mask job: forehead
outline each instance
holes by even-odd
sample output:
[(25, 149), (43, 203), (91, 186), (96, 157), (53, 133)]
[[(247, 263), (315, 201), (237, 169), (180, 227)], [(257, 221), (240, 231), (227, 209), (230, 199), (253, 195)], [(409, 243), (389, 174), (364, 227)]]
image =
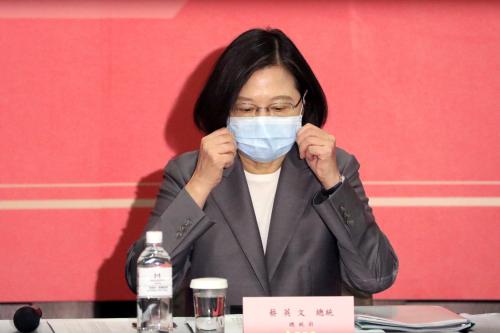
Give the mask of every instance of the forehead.
[(292, 74), (284, 68), (280, 66), (269, 66), (256, 71), (249, 78), (240, 91), (239, 96), (240, 98), (249, 99), (259, 99), (272, 98), (276, 96), (286, 96), (295, 97), (299, 95), (297, 88), (296, 90), (295, 80)]

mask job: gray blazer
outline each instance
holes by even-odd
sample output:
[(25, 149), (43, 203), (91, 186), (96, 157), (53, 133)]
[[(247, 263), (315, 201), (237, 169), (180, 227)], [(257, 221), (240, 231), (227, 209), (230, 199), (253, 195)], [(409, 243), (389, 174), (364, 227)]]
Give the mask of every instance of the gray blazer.
[[(376, 224), (358, 173), (359, 164), (353, 155), (337, 147), (337, 164), (346, 181), (328, 198), (321, 194), (321, 185), (305, 161), (299, 158), (296, 145), (287, 155), (282, 166), (274, 204), (266, 249), (264, 254), (248, 188), (240, 159), (236, 158), (232, 167), (225, 169), (220, 183), (209, 196), (203, 209), (199, 208), (184, 188), (193, 173), (197, 160), (197, 151), (186, 153), (170, 161), (165, 169), (164, 178), (153, 211), (144, 230), (162, 230), (164, 236), (163, 245), (172, 258), (174, 290), (178, 291), (185, 280), (201, 277), (225, 277), (228, 281), (227, 301), (229, 305), (241, 305), (243, 296), (266, 296), (339, 295), (342, 280), (351, 288), (367, 293), (375, 293), (390, 287), (397, 275), (398, 260), (388, 240)], [(144, 246), (144, 235), (130, 248), (127, 259), (126, 276), (130, 289), (136, 290), (136, 261)]]

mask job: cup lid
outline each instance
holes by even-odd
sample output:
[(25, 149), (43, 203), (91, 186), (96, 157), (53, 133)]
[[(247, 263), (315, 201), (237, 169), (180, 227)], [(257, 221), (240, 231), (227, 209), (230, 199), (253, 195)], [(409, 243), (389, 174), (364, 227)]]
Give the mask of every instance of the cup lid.
[(191, 279), (190, 288), (195, 289), (226, 289), (228, 288), (228, 284), (226, 279), (222, 278), (208, 277), (204, 278)]

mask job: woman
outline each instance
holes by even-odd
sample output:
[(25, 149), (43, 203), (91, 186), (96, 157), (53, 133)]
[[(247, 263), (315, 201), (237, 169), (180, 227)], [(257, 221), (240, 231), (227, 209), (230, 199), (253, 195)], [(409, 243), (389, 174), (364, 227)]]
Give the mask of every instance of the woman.
[[(194, 115), (196, 124), (206, 135), (201, 141), (200, 150), (183, 154), (168, 163), (154, 209), (145, 230), (162, 230), (164, 235), (163, 246), (172, 257), (174, 290), (179, 290), (183, 282), (199, 277), (213, 276), (227, 278), (229, 286), (227, 300), (230, 306), (241, 306), (243, 296), (264, 296), (339, 295), (342, 281), (353, 289), (372, 294), (388, 288), (395, 280), (398, 264), (397, 258), (387, 239), (377, 226), (358, 174), (359, 165), (354, 156), (335, 146), (335, 137), (320, 128), (326, 122), (327, 106), (322, 88), (304, 58), (289, 38), (279, 30), (254, 29), (243, 33), (230, 44), (219, 58), (195, 106)], [(135, 291), (135, 263), (144, 246), (144, 236), (129, 251), (126, 270), (129, 286)]]

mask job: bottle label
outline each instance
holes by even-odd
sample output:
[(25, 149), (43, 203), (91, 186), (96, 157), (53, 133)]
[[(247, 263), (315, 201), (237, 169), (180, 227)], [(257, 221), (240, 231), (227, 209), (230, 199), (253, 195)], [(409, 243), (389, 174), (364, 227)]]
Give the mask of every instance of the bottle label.
[(138, 297), (152, 297), (157, 298), (168, 297), (172, 297), (172, 267), (165, 265), (159, 265), (161, 266), (149, 267), (138, 267)]

